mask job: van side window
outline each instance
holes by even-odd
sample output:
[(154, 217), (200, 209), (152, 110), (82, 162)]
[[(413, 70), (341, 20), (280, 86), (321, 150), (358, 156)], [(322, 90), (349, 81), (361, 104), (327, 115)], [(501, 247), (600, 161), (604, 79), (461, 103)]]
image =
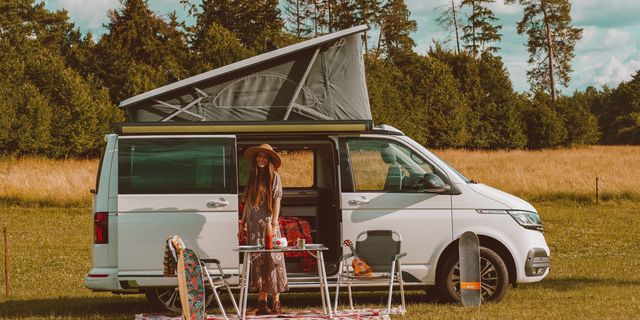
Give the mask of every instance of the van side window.
[(118, 161), (119, 189), (119, 194), (235, 194), (235, 176), (231, 141), (227, 139), (199, 138), (186, 138), (164, 139), (145, 138), (137, 139), (119, 139)]
[[(424, 175), (428, 173), (434, 173), (434, 167), (413, 151), (402, 145), (390, 140), (362, 138), (352, 138), (346, 140), (343, 148), (348, 152), (354, 191), (359, 192), (367, 191), (374, 192), (422, 192)], [(345, 175), (344, 167), (342, 181), (349, 180)]]

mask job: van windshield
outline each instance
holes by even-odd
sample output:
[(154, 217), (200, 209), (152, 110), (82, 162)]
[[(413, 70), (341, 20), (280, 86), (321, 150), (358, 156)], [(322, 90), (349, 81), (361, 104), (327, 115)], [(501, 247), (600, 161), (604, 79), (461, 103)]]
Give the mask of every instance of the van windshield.
[(431, 153), (432, 156), (436, 158), (452, 172), (455, 174), (467, 183), (476, 183), (471, 179), (469, 179), (441, 158), (436, 155), (433, 153)]

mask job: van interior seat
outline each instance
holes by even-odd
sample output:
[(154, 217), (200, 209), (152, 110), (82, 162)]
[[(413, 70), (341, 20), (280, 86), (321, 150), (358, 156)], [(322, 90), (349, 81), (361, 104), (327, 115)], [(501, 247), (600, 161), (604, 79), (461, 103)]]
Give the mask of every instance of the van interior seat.
[(381, 156), (384, 162), (390, 165), (388, 169), (385, 183), (384, 188), (385, 191), (400, 191), (402, 186), (403, 180), (404, 174), (403, 176), (401, 165), (397, 161), (396, 156), (393, 152), (390, 147), (381, 149)]

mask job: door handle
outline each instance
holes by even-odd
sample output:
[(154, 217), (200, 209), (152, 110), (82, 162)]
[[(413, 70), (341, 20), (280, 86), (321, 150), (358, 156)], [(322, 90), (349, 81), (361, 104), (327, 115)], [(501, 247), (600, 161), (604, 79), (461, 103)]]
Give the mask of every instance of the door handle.
[(353, 199), (348, 201), (348, 204), (351, 205), (356, 205), (369, 204), (370, 202), (370, 200), (363, 196), (358, 199)]
[(221, 199), (214, 200), (207, 203), (207, 207), (211, 208), (227, 206), (231, 203), (223, 198), (219, 198)]

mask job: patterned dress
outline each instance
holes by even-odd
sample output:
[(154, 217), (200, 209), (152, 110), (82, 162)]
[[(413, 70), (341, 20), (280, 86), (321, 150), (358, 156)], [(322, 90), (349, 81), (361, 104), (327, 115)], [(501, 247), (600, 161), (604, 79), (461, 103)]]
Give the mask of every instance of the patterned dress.
[[(288, 290), (288, 284), (286, 274), (285, 262), (283, 253), (261, 253), (251, 261), (250, 289), (271, 294), (276, 294)], [(272, 216), (266, 208), (266, 204), (261, 204), (258, 208), (254, 208), (247, 203), (248, 209), (247, 227), (249, 244), (254, 245), (258, 244), (258, 239), (263, 238), (264, 230), (263, 223), (266, 223), (266, 218)], [(274, 200), (282, 198), (282, 184), (279, 174), (275, 172), (274, 177), (274, 181), (271, 192)]]

